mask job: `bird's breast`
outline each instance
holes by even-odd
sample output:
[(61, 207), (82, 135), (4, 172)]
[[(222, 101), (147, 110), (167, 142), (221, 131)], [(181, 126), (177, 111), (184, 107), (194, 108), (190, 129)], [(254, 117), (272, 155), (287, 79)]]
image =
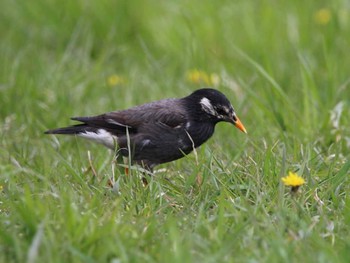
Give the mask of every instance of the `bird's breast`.
[(186, 130), (187, 136), (188, 136), (192, 143), (192, 148), (194, 144), (194, 148), (198, 147), (205, 142), (213, 135), (214, 131), (215, 125), (211, 123), (206, 123), (190, 122), (186, 124)]

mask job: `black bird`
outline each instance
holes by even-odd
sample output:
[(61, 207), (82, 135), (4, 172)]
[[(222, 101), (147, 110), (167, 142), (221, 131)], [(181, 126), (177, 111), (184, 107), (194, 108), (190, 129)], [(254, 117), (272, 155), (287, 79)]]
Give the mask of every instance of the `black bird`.
[(132, 162), (138, 164), (151, 171), (157, 165), (179, 159), (190, 153), (193, 149), (198, 147), (208, 140), (214, 132), (215, 125), (222, 121), (234, 124), (237, 128), (246, 133), (246, 130), (240, 121), (227, 97), (216, 89), (198, 89), (188, 96), (180, 99), (174, 98), (161, 100), (119, 111), (115, 111), (91, 117), (75, 117), (70, 119), (81, 122), (81, 124), (46, 131), (45, 134), (61, 134), (76, 135), (99, 143), (113, 150), (116, 150), (126, 157), (131, 156)]

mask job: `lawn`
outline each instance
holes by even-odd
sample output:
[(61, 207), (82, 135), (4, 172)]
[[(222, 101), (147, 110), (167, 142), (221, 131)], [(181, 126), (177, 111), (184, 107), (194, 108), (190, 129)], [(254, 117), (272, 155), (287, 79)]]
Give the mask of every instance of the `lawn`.
[[(32, 1), (2, 0), (0, 12), (0, 146), (0, 262), (317, 262), (348, 262), (350, 255), (350, 58), (350, 7), (348, 1), (340, 0), (326, 1), (180, 0), (174, 1), (138, 0), (102, 1), (82, 0), (71, 1), (43, 0)], [(228, 97), (248, 131), (247, 136), (229, 124), (218, 124), (214, 136), (193, 154), (174, 162), (161, 165), (145, 187), (140, 180), (141, 172), (132, 166), (128, 176), (114, 161), (113, 153), (103, 147), (72, 137), (43, 135), (45, 130), (73, 124), (69, 117), (94, 115), (169, 97), (182, 97), (199, 88), (209, 86), (219, 89)], [(306, 182), (295, 193), (280, 180), (291, 171), (304, 178)]]

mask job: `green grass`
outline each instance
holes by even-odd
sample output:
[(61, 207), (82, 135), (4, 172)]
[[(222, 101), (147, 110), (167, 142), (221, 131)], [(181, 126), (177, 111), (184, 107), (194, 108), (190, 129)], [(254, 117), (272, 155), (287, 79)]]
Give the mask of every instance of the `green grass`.
[[(350, 255), (350, 187), (349, 182), (350, 158), (350, 63), (349, 57), (350, 34), (350, 11), (348, 3), (340, 0), (328, 1), (227, 1), (146, 1), (63, 1), (52, 0), (25, 1), (3, 0), (0, 11), (0, 119), (0, 262), (303, 262), (347, 262)], [(218, 74), (221, 80), (217, 87), (229, 97), (248, 132), (248, 137), (228, 124), (218, 124), (213, 138), (194, 154), (175, 162), (159, 166), (162, 170), (153, 177), (147, 187), (143, 187), (138, 172), (133, 170), (131, 176), (126, 176), (113, 166), (113, 156), (107, 149), (72, 137), (44, 136), (44, 130), (71, 124), (69, 117), (102, 113), (168, 97), (181, 97), (202, 86), (186, 79), (187, 72), (193, 69)], [(289, 170), (304, 177), (307, 182), (295, 196), (280, 183)], [(316, 21), (314, 16), (323, 7), (330, 13), (330, 19), (323, 24)], [(109, 85), (108, 78), (115, 73), (127, 80), (116, 86)], [(113, 177), (117, 183), (113, 191), (108, 186), (108, 180)]]

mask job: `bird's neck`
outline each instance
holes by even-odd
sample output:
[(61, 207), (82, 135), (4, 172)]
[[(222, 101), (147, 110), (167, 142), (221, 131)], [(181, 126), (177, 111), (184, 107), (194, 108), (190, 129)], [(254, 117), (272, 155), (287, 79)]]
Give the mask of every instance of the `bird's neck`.
[(215, 125), (219, 120), (213, 116), (211, 116), (205, 112), (204, 112), (200, 103), (200, 98), (198, 97), (189, 96), (182, 99), (183, 103), (183, 104), (192, 120), (194, 120), (200, 122), (210, 122), (214, 124)]
[(212, 136), (214, 132), (215, 126), (212, 122), (208, 122), (196, 121), (195, 120), (191, 122), (191, 126), (187, 131), (190, 138), (196, 149), (198, 147), (205, 142)]

